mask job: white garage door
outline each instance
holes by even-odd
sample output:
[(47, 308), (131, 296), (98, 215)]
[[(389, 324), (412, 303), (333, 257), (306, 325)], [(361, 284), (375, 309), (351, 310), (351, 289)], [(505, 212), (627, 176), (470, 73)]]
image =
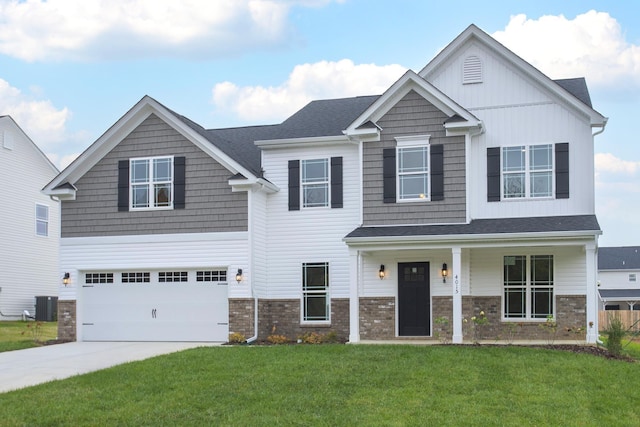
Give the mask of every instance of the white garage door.
[(151, 271), (127, 272), (85, 272), (80, 303), (82, 307), (82, 338), (86, 341), (228, 341), (228, 288), (226, 280), (226, 270), (196, 270), (192, 271), (173, 271), (155, 272)]

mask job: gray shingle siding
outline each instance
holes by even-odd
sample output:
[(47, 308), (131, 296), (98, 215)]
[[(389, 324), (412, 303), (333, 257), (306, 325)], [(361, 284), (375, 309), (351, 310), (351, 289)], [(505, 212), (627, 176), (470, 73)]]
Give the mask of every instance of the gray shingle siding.
[[(62, 237), (77, 237), (210, 232), (235, 231), (247, 231), (247, 194), (243, 192), (232, 193), (228, 183), (231, 173), (153, 114), (105, 156), (90, 170), (74, 184), (78, 188), (76, 200), (62, 202)], [(118, 161), (135, 157), (150, 157), (164, 155), (186, 156), (186, 208), (179, 210), (170, 210), (118, 212), (117, 199)]]
[[(446, 137), (443, 124), (447, 116), (412, 90), (376, 123), (383, 129), (380, 142), (364, 143), (363, 154), (363, 215), (364, 225), (422, 224), (466, 222), (465, 155), (464, 136)], [(397, 203), (383, 203), (382, 149), (396, 147), (395, 136), (430, 135), (430, 144), (444, 144), (444, 200), (435, 202)]]

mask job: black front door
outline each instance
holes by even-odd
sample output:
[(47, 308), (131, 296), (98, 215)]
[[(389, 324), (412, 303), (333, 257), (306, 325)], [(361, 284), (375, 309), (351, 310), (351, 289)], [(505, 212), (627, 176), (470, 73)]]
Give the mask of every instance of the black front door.
[(411, 263), (398, 263), (398, 297), (399, 331), (399, 336), (428, 336), (430, 333), (430, 300), (429, 277), (429, 262), (415, 262)]

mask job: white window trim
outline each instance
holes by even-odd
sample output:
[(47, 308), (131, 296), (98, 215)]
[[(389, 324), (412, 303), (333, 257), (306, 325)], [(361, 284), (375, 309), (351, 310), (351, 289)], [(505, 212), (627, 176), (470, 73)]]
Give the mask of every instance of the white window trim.
[[(505, 145), (500, 147), (500, 191), (501, 201), (505, 201), (510, 202), (527, 200), (525, 201), (538, 200), (550, 200), (555, 199), (555, 148), (554, 150), (555, 144), (551, 142), (547, 142), (543, 143), (523, 144)], [(543, 146), (547, 145), (551, 147), (551, 169), (549, 170), (551, 174), (551, 193), (549, 196), (539, 197), (531, 197), (530, 180), (530, 175), (531, 173), (529, 161), (530, 151), (530, 147), (539, 146)], [(525, 197), (505, 197), (504, 188), (504, 162), (505, 158), (503, 148), (524, 147), (525, 151), (525, 172)], [(536, 172), (543, 172), (543, 170), (533, 171)], [(514, 174), (520, 172), (512, 172)]]
[[(300, 159), (300, 205), (300, 209), (331, 209), (331, 157), (310, 157), (312, 158)], [(303, 179), (304, 175), (304, 163), (310, 161), (319, 161), (322, 160), (326, 161), (327, 167), (327, 181), (308, 183), (304, 183)], [(305, 199), (304, 195), (305, 185), (312, 185), (314, 184), (326, 184), (327, 192), (327, 201), (326, 205), (320, 206), (305, 206)]]
[[(430, 141), (430, 135), (414, 135), (410, 136), (395, 137), (396, 143), (396, 203), (419, 203), (431, 201), (431, 186), (432, 182), (431, 177)], [(428, 180), (427, 189), (428, 195), (421, 198), (400, 198), (400, 150), (410, 148), (426, 148), (427, 150), (427, 176)], [(412, 173), (402, 173), (403, 176), (415, 174), (416, 175), (425, 173), (423, 172), (414, 172)]]
[[(35, 209), (34, 213), (35, 217), (35, 235), (38, 237), (42, 237), (44, 238), (49, 237), (50, 213), (51, 209), (50, 206), (42, 203), (35, 203)], [(47, 210), (47, 215), (46, 219), (42, 219), (38, 218), (38, 207), (45, 207)], [(40, 234), (38, 231), (38, 225), (41, 221), (46, 224), (46, 234)]]
[[(556, 256), (552, 254), (542, 254), (534, 253), (532, 254), (505, 254), (501, 256), (501, 265), (502, 269), (501, 278), (501, 320), (504, 322), (510, 322), (515, 323), (519, 322), (542, 323), (546, 322), (548, 318), (534, 318), (531, 313), (532, 305), (532, 301), (531, 290), (533, 286), (531, 280), (531, 256), (552, 256), (553, 274), (552, 280), (553, 284), (550, 288), (554, 294), (552, 294), (553, 306), (552, 315), (555, 320), (556, 316), (556, 310), (557, 306), (556, 299), (557, 295), (556, 276)], [(505, 317), (505, 297), (504, 258), (508, 256), (524, 256), (526, 265), (525, 280), (525, 317)]]
[[(175, 178), (175, 169), (174, 156), (169, 155), (167, 156), (139, 157), (129, 159), (129, 207), (130, 211), (147, 211), (170, 210), (174, 210), (175, 192), (174, 186)], [(171, 200), (169, 206), (161, 206), (155, 207), (151, 205), (154, 198), (153, 185), (156, 183), (152, 181), (153, 174), (153, 159), (171, 159), (171, 179), (170, 184)], [(144, 160), (149, 162), (149, 179), (146, 184), (149, 186), (148, 197), (149, 207), (134, 207), (134, 196), (133, 187), (134, 183), (132, 181), (133, 168), (132, 166), (134, 161), (139, 161)], [(158, 183), (162, 183), (165, 181), (161, 181)]]
[(324, 264), (326, 269), (327, 278), (326, 278), (326, 286), (324, 292), (315, 292), (315, 294), (319, 294), (324, 293), (326, 296), (326, 302), (327, 320), (305, 320), (304, 312), (305, 296), (304, 283), (301, 283), (300, 292), (301, 290), (300, 302), (301, 300), (300, 309), (300, 321), (302, 325), (331, 325), (331, 297), (330, 292), (331, 288), (330, 283), (330, 262), (304, 262), (301, 266), (301, 272), (304, 278), (304, 271), (305, 265), (316, 264), (314, 265)]

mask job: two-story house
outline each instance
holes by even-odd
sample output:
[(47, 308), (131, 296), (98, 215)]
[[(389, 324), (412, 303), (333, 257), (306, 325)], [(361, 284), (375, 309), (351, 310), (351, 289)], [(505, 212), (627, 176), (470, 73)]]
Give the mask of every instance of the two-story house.
[(600, 299), (600, 310), (631, 310), (636, 311), (640, 310), (640, 246), (626, 246), (624, 247), (600, 247), (598, 251), (598, 288)]
[(44, 189), (62, 201), (61, 274), (69, 273), (70, 281), (60, 289), (60, 336), (88, 340), (225, 340), (231, 331), (264, 338), (273, 331), (293, 338), (309, 331), (334, 332), (348, 341), (426, 338), (450, 332), (455, 343), (468, 338), (468, 319), (483, 312), (490, 322), (484, 332), (492, 339), (506, 331), (520, 339), (537, 338), (541, 325), (551, 316), (560, 326), (586, 328), (585, 341), (595, 342), (597, 329), (596, 254), (599, 229), (594, 206), (594, 136), (605, 128), (606, 118), (592, 108), (584, 78), (553, 81), (472, 24), (418, 73), (409, 71), (381, 95), (312, 102), (279, 125), (207, 130), (146, 96)]
[[(1, 219), (0, 232), (2, 243), (0, 247), (0, 268), (3, 273), (0, 279), (0, 320), (19, 320), (26, 317), (36, 317), (40, 320), (53, 320), (55, 313), (54, 307), (60, 281), (58, 276), (59, 266), (58, 252), (59, 244), (59, 203), (41, 192), (42, 187), (58, 175), (59, 171), (47, 157), (20, 127), (11, 116), (0, 116), (0, 178), (4, 185), (4, 191), (7, 201), (0, 206)], [(36, 305), (40, 305), (38, 314), (36, 312)]]

